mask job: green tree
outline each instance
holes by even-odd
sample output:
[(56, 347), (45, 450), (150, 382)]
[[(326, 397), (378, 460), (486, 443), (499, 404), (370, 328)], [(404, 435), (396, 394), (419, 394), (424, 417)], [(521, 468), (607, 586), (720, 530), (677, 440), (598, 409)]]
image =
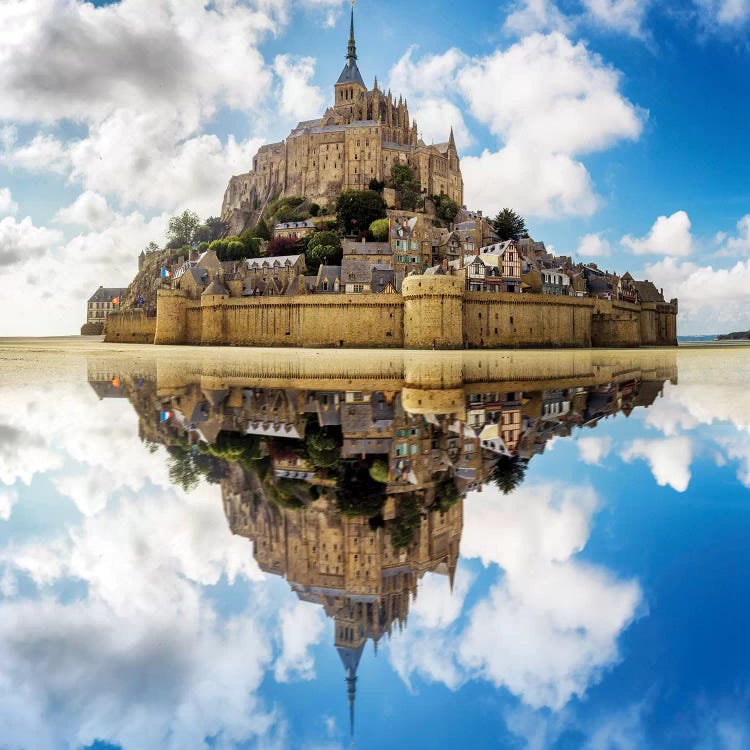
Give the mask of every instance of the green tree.
[(370, 190), (365, 191), (347, 190), (339, 195), (336, 205), (336, 214), (338, 224), (345, 233), (349, 234), (366, 231), (375, 219), (386, 218), (386, 206), (382, 196)]
[(387, 484), (388, 480), (389, 472), (388, 466), (386, 462), (380, 459), (376, 459), (372, 464), (369, 471), (371, 478), (380, 483)]
[(252, 231), (255, 237), (268, 241), (271, 239), (271, 233), (267, 223), (262, 217), (256, 225)]
[(363, 461), (344, 461), (339, 464), (339, 479), (336, 500), (339, 511), (348, 516), (357, 516), (369, 518), (376, 516), (381, 512), (386, 500), (386, 486), (371, 477), (367, 463)]
[(509, 208), (503, 208), (491, 222), (501, 241), (522, 239), (529, 236), (524, 219), (513, 210)]
[(398, 516), (389, 527), (392, 545), (395, 550), (407, 549), (413, 542), (421, 522), (422, 504), (421, 500), (416, 493), (407, 493), (399, 496), (400, 511)]
[(379, 219), (371, 223), (369, 229), (375, 241), (380, 242), (386, 242), (389, 238), (389, 221), (386, 217), (385, 219)]
[(372, 191), (377, 193), (382, 194), (385, 187), (385, 182), (378, 180), (374, 178), (369, 181), (368, 189)]
[(492, 480), (501, 491), (506, 495), (510, 494), (521, 485), (525, 477), (525, 473), (527, 468), (527, 462), (517, 456), (510, 457), (501, 455), (493, 467)]
[(319, 215), (320, 211), (320, 205), (316, 203), (311, 203), (309, 206), (309, 212), (312, 217), (316, 217)]
[(460, 208), (457, 202), (456, 202), (444, 194), (437, 196), (432, 196), (432, 199), (435, 204), (438, 217), (442, 220), (448, 222), (452, 222), (455, 218)]
[(398, 191), (402, 208), (406, 210), (415, 210), (421, 193), (421, 185), (411, 168), (407, 165), (396, 162), (393, 164), (391, 172), (391, 185)]
[(337, 233), (333, 231), (328, 230), (316, 232), (307, 239), (307, 245), (305, 253), (308, 272), (312, 274), (317, 273), (319, 267), (323, 262), (327, 265), (336, 265), (340, 264), (342, 257), (342, 248), (340, 239)]
[(171, 217), (168, 223), (167, 242), (166, 247), (170, 249), (179, 248), (185, 245), (190, 245), (193, 241), (196, 231), (201, 224), (199, 217), (195, 212), (187, 210), (178, 216)]

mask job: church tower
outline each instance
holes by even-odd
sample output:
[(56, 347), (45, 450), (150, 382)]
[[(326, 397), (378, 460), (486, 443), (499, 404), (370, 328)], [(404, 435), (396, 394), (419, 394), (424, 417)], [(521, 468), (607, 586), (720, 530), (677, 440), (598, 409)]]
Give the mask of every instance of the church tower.
[(367, 88), (357, 66), (356, 44), (354, 30), (354, 0), (352, 1), (350, 32), (346, 58), (346, 64), (335, 86), (335, 105), (336, 109), (347, 108), (352, 112), (361, 95), (366, 92)]

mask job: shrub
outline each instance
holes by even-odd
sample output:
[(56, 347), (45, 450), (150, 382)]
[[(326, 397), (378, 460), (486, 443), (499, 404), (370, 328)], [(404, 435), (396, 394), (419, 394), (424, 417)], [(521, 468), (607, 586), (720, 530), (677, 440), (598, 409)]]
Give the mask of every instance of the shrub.
[(382, 242), (388, 241), (389, 237), (389, 221), (386, 217), (385, 219), (379, 219), (371, 223), (369, 229), (375, 241)]

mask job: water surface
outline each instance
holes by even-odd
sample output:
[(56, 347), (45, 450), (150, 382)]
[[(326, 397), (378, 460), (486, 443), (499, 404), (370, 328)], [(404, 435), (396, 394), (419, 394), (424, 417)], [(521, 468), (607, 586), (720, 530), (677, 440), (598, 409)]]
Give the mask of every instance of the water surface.
[(264, 351), (112, 346), (74, 339), (0, 343), (0, 748), (72, 748), (434, 748), (750, 748), (747, 549), (750, 538), (750, 349), (741, 347), (643, 351), (455, 353)]

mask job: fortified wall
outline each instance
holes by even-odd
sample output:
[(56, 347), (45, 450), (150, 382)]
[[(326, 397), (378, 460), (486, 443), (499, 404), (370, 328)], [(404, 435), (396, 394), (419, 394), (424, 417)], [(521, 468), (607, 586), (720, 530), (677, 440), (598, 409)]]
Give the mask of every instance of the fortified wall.
[(204, 294), (196, 301), (180, 290), (159, 289), (155, 327), (150, 319), (131, 313), (111, 313), (107, 321), (105, 340), (109, 342), (270, 347), (452, 349), (629, 347), (650, 346), (676, 346), (677, 302), (636, 304), (588, 298), (510, 293), (465, 292), (460, 276), (409, 276), (403, 283), (402, 294), (303, 295), (291, 297), (250, 298), (220, 294)]

